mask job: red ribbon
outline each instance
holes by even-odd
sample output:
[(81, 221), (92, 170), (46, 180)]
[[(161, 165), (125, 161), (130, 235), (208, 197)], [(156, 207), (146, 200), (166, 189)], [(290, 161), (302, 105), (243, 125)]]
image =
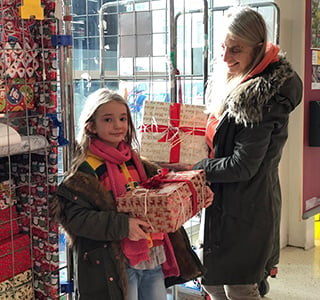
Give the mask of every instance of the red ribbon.
[(179, 131), (181, 131), (192, 135), (205, 136), (205, 128), (196, 128), (188, 126), (180, 126), (180, 119), (181, 103), (174, 103), (170, 105), (170, 120), (171, 126), (151, 124), (152, 125), (146, 124), (142, 124), (142, 133), (153, 132), (161, 133), (166, 132), (157, 142), (165, 142), (170, 141), (171, 145), (170, 154), (170, 163), (176, 163), (180, 161), (180, 142)]
[(159, 188), (162, 183), (166, 183), (183, 182), (187, 183), (189, 187), (192, 194), (192, 212), (193, 210), (192, 216), (194, 216), (197, 212), (197, 193), (191, 181), (186, 179), (168, 179), (164, 178), (169, 172), (167, 168), (163, 168), (158, 175), (156, 175), (150, 178), (146, 181), (140, 184), (143, 187), (147, 189), (154, 189)]

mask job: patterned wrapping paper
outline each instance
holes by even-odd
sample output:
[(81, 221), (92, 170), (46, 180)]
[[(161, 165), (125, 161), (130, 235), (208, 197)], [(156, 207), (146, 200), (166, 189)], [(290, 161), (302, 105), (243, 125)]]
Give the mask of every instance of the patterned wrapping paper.
[[(119, 212), (129, 212), (132, 216), (137, 217), (148, 222), (152, 227), (147, 231), (154, 232), (174, 232), (204, 207), (204, 203), (206, 199), (206, 182), (204, 170), (193, 170), (174, 173), (170, 173), (164, 176), (164, 179), (172, 181), (171, 183), (161, 183), (159, 187), (148, 189), (140, 185), (135, 189), (128, 192), (124, 195), (117, 198), (117, 207)], [(189, 186), (186, 182), (173, 182), (176, 180), (185, 180), (192, 184), (197, 196), (196, 202), (196, 206), (193, 206), (193, 198), (191, 190)]]
[[(18, 80), (13, 80), (11, 86), (7, 85), (8, 86), (0, 86), (0, 112), (5, 112), (6, 110), (11, 111), (20, 111), (28, 109), (34, 109), (34, 88), (32, 84), (28, 84), (20, 83), (20, 85)], [(14, 83), (18, 81), (18, 84)]]
[(16, 199), (15, 186), (13, 180), (5, 180), (7, 181), (0, 182), (0, 210), (3, 210), (10, 207), (15, 204), (16, 204)]
[(180, 104), (178, 103), (173, 104), (161, 102), (144, 101), (144, 112), (141, 133), (141, 155), (153, 161), (174, 163), (179, 162), (192, 164), (208, 156), (208, 148), (205, 139), (205, 133), (207, 117), (204, 112), (205, 106)]
[(34, 299), (34, 295), (32, 283), (30, 282), (29, 282), (7, 292), (2, 296), (0, 292), (0, 299), (4, 299), (8, 300), (12, 299), (13, 300), (30, 300)]
[(2, 8), (2, 17), (0, 21), (1, 36), (0, 43), (0, 112), (11, 111), (18, 111), (37, 108), (43, 112), (55, 112), (57, 96), (57, 66), (56, 49), (53, 48), (51, 41), (51, 36), (57, 33), (54, 13), (55, 7), (55, 1), (49, 0), (47, 1), (41, 1), (45, 16), (44, 20), (26, 19), (21, 19), (19, 11), (22, 4), (15, 1), (5, 1)]
[(28, 270), (26, 271), (21, 273), (11, 278), (0, 283), (0, 299), (11, 299), (15, 300), (20, 299), (25, 300), (29, 300), (33, 299), (33, 295), (32, 278), (32, 270)]
[[(18, 274), (23, 272), (31, 268), (30, 243), (30, 239), (28, 234), (18, 234), (13, 236), (13, 241), (11, 237), (5, 240), (0, 241), (0, 266), (1, 264), (0, 273), (0, 282), (7, 280), (13, 277)], [(14, 257), (14, 266), (13, 263), (13, 255)]]
[(19, 229), (17, 219), (18, 217), (15, 206), (10, 207), (2, 210), (0, 210), (0, 242), (8, 238), (12, 235), (19, 233)]

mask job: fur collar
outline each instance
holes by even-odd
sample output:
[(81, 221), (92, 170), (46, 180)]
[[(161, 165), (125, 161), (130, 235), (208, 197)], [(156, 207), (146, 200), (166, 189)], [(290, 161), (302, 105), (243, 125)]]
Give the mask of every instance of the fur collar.
[[(294, 76), (294, 72), (290, 64), (283, 55), (279, 55), (279, 61), (271, 64), (261, 73), (239, 85), (239, 86), (230, 93), (226, 100), (226, 107), (225, 111), (229, 116), (234, 118), (237, 124), (243, 124), (246, 126), (255, 122), (258, 122), (262, 120), (262, 114), (263, 106), (268, 103), (268, 101), (278, 93), (280, 93), (281, 88), (288, 79)], [(282, 96), (287, 97), (287, 94)]]

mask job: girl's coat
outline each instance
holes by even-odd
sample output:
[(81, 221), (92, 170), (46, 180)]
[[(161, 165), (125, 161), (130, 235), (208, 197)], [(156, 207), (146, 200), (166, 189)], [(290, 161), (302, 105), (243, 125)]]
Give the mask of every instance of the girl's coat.
[[(120, 240), (128, 236), (128, 215), (116, 212), (115, 201), (100, 183), (92, 169), (86, 168), (82, 165), (75, 175), (66, 179), (59, 187), (52, 204), (52, 213), (54, 217), (62, 226), (68, 237), (73, 250), (75, 277), (78, 273), (78, 278), (74, 278), (76, 299), (87, 300), (103, 300), (107, 299), (114, 300), (126, 299), (126, 291), (127, 285), (126, 281), (125, 260), (120, 244)], [(203, 274), (203, 268), (198, 258), (192, 250), (187, 236), (183, 228), (169, 235), (180, 270), (180, 277), (166, 278), (166, 285), (168, 286), (193, 279)], [(143, 161), (144, 166), (148, 177), (155, 175), (159, 167), (149, 162)], [(85, 219), (87, 226), (82, 226)]]

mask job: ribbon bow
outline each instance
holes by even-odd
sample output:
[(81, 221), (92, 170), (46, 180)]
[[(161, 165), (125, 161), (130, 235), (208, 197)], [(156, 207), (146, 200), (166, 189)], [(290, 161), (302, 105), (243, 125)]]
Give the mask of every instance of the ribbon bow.
[(160, 187), (161, 183), (165, 182), (164, 181), (164, 177), (169, 173), (169, 170), (166, 168), (164, 168), (160, 170), (159, 174), (154, 176), (150, 178), (146, 181), (142, 183), (141, 182), (141, 187), (142, 186), (147, 189), (155, 189)]
[(162, 137), (157, 142), (170, 142), (171, 146), (170, 153), (170, 163), (176, 163), (180, 161), (180, 150), (181, 145), (180, 145), (182, 141), (180, 137), (180, 133), (185, 133), (189, 135), (205, 136), (205, 128), (189, 126), (180, 126), (180, 115), (182, 103), (174, 103), (170, 105), (170, 125), (154, 124), (142, 124), (142, 133), (154, 132), (159, 133), (163, 133)]
[(140, 184), (143, 187), (147, 189), (154, 189), (159, 188), (162, 183), (166, 183), (183, 182), (187, 183), (189, 187), (192, 194), (192, 203), (193, 217), (197, 212), (197, 193), (191, 181), (186, 179), (168, 178), (164, 178), (169, 174), (169, 170), (166, 168), (162, 168), (159, 173), (146, 181)]

